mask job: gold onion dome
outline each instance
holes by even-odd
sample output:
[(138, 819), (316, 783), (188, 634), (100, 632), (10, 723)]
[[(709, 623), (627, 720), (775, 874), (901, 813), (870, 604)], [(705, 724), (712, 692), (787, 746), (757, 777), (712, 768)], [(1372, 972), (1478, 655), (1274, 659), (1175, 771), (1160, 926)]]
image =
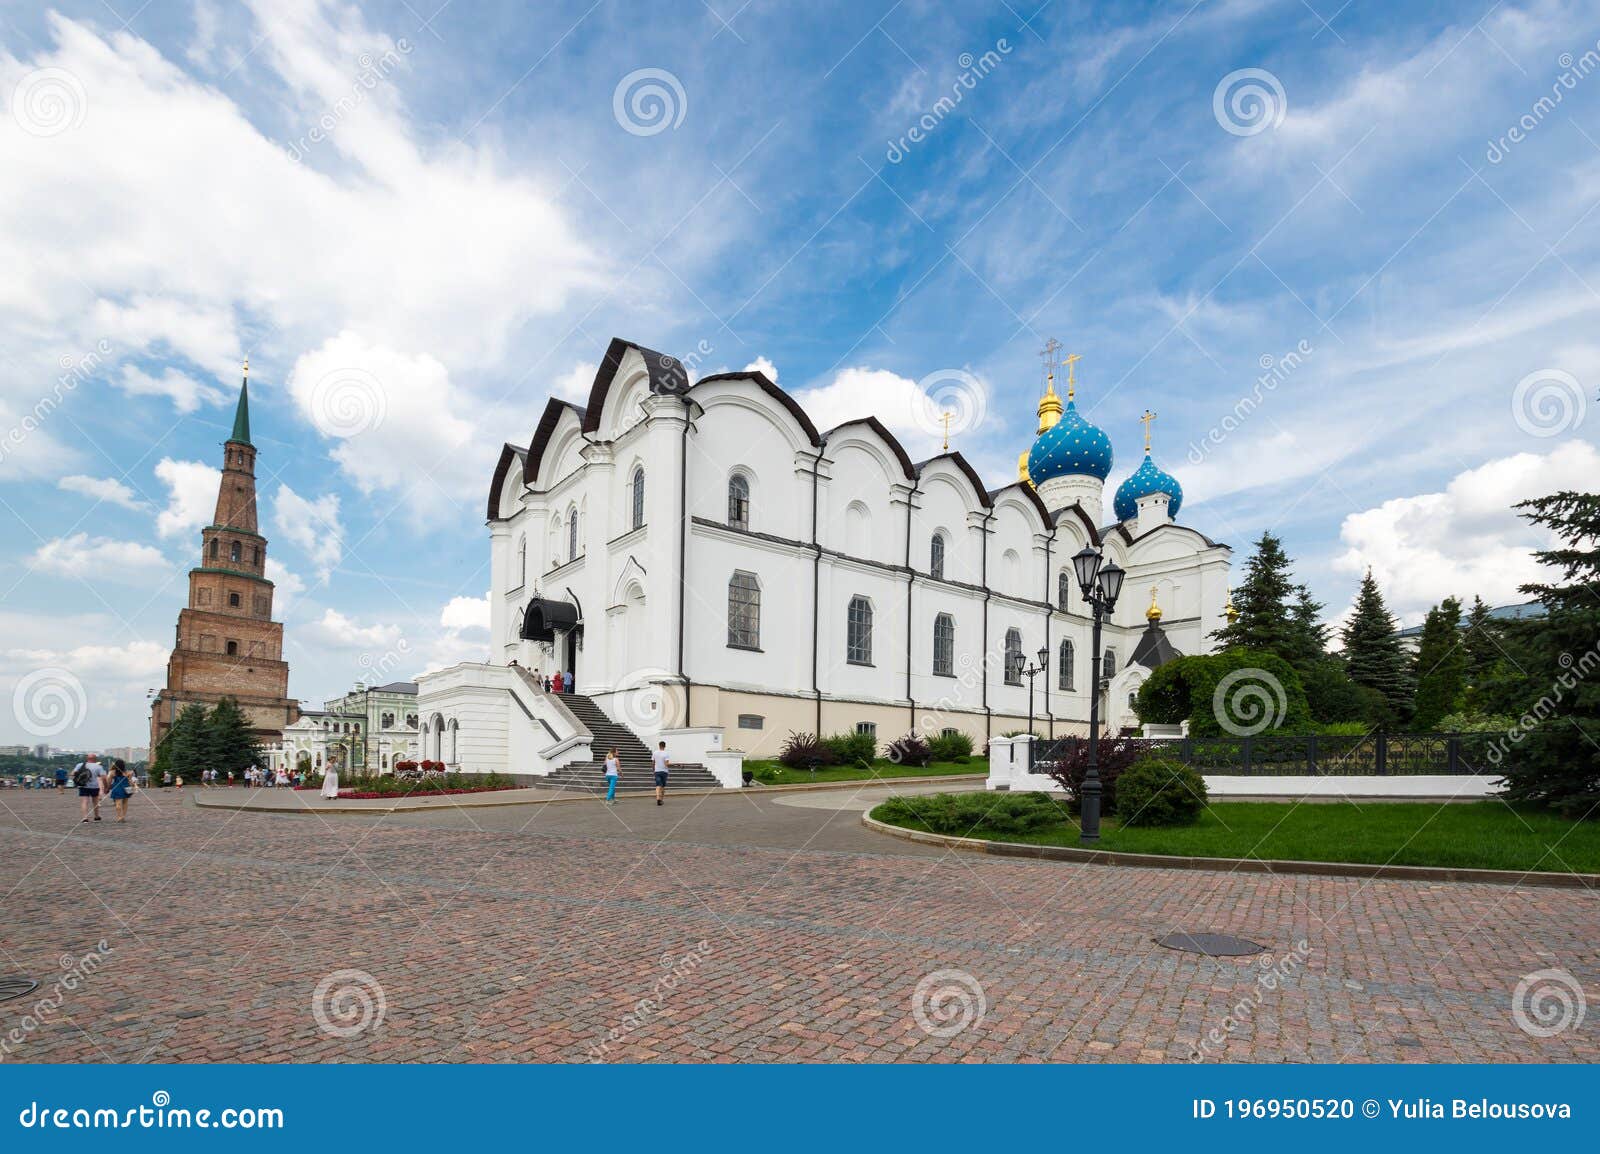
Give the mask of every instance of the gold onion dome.
[(1162, 619), (1163, 613), (1157, 602), (1157, 587), (1151, 587), (1151, 601), (1150, 605), (1146, 611), (1145, 616), (1152, 624), (1157, 623)]

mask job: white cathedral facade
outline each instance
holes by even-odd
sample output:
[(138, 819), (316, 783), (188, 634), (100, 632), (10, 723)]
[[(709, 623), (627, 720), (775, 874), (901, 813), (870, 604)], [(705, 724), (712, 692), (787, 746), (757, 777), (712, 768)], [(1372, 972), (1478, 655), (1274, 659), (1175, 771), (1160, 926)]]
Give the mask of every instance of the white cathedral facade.
[[(603, 757), (563, 699), (540, 691), (543, 675), (572, 674), (577, 692), (646, 741), (667, 740), (674, 759), (706, 763), (723, 750), (773, 757), (788, 732), (872, 732), (883, 745), (908, 731), (964, 730), (977, 746), (1028, 724), (1030, 684), (1007, 655), (1048, 653), (1047, 668), (1032, 681), (1033, 730), (1045, 736), (1087, 732), (1090, 694), (1098, 692), (1107, 733), (1135, 723), (1129, 701), (1150, 670), (1150, 653), (1206, 653), (1228, 603), (1229, 548), (1176, 521), (1182, 488), (1147, 455), (1107, 508), (1104, 489), (1112, 466), (1111, 440), (1049, 386), (1039, 408), (1039, 434), (1012, 483), (991, 491), (958, 451), (915, 462), (881, 422), (870, 416), (822, 431), (788, 393), (755, 370), (690, 379), (680, 361), (637, 345), (613, 339), (583, 407), (550, 399), (528, 444), (506, 444), (489, 488), (486, 512), (492, 561), (492, 658), (421, 678), (422, 755), (471, 770), (537, 774)], [(1123, 595), (1105, 628), (1101, 669), (1090, 669), (1090, 617), (1072, 574), (1071, 557), (1089, 544), (1127, 570)]]

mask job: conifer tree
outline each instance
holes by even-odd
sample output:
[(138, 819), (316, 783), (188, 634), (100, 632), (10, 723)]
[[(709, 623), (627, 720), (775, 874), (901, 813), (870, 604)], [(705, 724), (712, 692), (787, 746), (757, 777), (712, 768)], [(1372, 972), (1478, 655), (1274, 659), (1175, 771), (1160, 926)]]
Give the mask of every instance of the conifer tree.
[(215, 707), (206, 721), (204, 743), (205, 764), (202, 768), (239, 772), (263, 760), (249, 720), (233, 698), (225, 697)]
[(1432, 732), (1443, 718), (1461, 708), (1466, 681), (1468, 658), (1465, 642), (1461, 635), (1461, 605), (1457, 598), (1447, 597), (1427, 613), (1416, 661), (1417, 684), (1413, 727), (1419, 732)]
[(1507, 772), (1507, 794), (1514, 799), (1540, 802), (1568, 817), (1593, 819), (1600, 815), (1600, 600), (1595, 591), (1600, 585), (1600, 494), (1566, 491), (1520, 503), (1517, 507), (1532, 524), (1555, 530), (1564, 543), (1559, 547), (1535, 553), (1537, 559), (1557, 572), (1555, 582), (1521, 586), (1523, 592), (1536, 596), (1546, 608), (1546, 616), (1526, 622), (1528, 661), (1530, 686), (1540, 695), (1524, 705), (1519, 726), (1508, 735), (1501, 765)]
[(181, 776), (191, 781), (195, 779), (205, 760), (207, 739), (207, 711), (203, 705), (191, 702), (179, 712), (160, 747), (160, 772)]
[(1291, 651), (1282, 655), (1298, 668), (1305, 668), (1325, 657), (1329, 628), (1320, 621), (1325, 605), (1313, 598), (1307, 586), (1303, 585), (1296, 586), (1294, 603), (1290, 609)]
[(1296, 631), (1291, 619), (1290, 599), (1296, 588), (1290, 573), (1290, 561), (1278, 537), (1266, 530), (1255, 546), (1255, 551), (1247, 563), (1243, 579), (1232, 595), (1238, 617), (1213, 635), (1225, 649), (1240, 647), (1268, 651), (1290, 660), (1298, 648)]
[(1411, 688), (1407, 665), (1394, 619), (1388, 610), (1376, 581), (1369, 569), (1361, 581), (1354, 611), (1341, 632), (1346, 669), (1351, 680), (1382, 695), (1397, 717), (1409, 716), (1411, 704)]

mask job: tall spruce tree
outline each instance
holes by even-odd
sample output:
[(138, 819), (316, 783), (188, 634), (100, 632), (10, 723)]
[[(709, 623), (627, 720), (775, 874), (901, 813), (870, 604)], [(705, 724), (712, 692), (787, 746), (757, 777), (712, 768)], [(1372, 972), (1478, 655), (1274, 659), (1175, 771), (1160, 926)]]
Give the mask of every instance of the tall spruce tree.
[(1296, 586), (1294, 604), (1290, 607), (1291, 651), (1282, 655), (1299, 669), (1304, 669), (1321, 660), (1326, 654), (1328, 627), (1320, 621), (1325, 605), (1315, 600), (1306, 585)]
[(1461, 634), (1462, 614), (1459, 599), (1447, 596), (1426, 615), (1416, 662), (1416, 690), (1413, 726), (1418, 732), (1432, 732), (1443, 718), (1461, 708), (1467, 679), (1468, 657), (1465, 641)]
[(1344, 626), (1341, 635), (1347, 673), (1355, 683), (1381, 694), (1397, 718), (1409, 716), (1411, 706), (1411, 685), (1407, 664), (1394, 619), (1388, 610), (1370, 568), (1362, 579), (1353, 613)]
[(1532, 664), (1528, 679), (1540, 696), (1524, 705), (1521, 724), (1507, 738), (1509, 744), (1502, 763), (1507, 772), (1507, 794), (1514, 799), (1539, 802), (1570, 818), (1600, 818), (1600, 596), (1594, 591), (1600, 587), (1600, 494), (1565, 491), (1518, 504), (1517, 508), (1533, 524), (1554, 530), (1564, 542), (1560, 547), (1535, 553), (1536, 559), (1558, 571), (1560, 583), (1523, 585), (1521, 590), (1538, 598), (1547, 616), (1528, 622), (1529, 643), (1524, 651)]
[(262, 761), (261, 752), (249, 720), (233, 698), (224, 697), (216, 706), (207, 719), (205, 729), (205, 768), (238, 772)]
[(1290, 573), (1290, 561), (1278, 537), (1266, 530), (1255, 544), (1255, 551), (1247, 563), (1243, 579), (1232, 595), (1238, 617), (1213, 635), (1224, 648), (1242, 647), (1275, 653), (1289, 661), (1300, 646), (1292, 616), (1290, 599), (1296, 588)]
[(1491, 676), (1506, 654), (1505, 627), (1491, 615), (1490, 607), (1479, 596), (1475, 596), (1471, 607), (1466, 616), (1463, 628), (1463, 639), (1466, 650), (1467, 677), (1470, 684), (1477, 685)]
[(195, 780), (206, 759), (207, 745), (207, 711), (203, 705), (193, 703), (186, 706), (179, 712), (161, 745), (160, 772)]

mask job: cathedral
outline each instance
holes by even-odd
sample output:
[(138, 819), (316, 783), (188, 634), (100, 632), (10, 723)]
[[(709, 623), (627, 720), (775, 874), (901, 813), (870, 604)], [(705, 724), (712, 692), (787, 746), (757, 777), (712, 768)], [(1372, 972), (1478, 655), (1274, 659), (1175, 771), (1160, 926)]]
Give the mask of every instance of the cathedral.
[[(617, 722), (648, 743), (666, 739), (673, 760), (705, 764), (723, 750), (772, 757), (789, 732), (870, 732), (884, 745), (907, 732), (964, 731), (976, 745), (1029, 725), (1044, 736), (1086, 732), (1094, 692), (1108, 732), (1135, 724), (1129, 703), (1151, 669), (1180, 654), (1207, 652), (1228, 608), (1229, 548), (1178, 522), (1184, 492), (1152, 455), (1147, 412), (1144, 457), (1105, 501), (1115, 462), (1111, 437), (1077, 411), (1075, 357), (1068, 358), (1065, 397), (1057, 393), (1052, 341), (1035, 442), (1022, 456), (1016, 481), (992, 490), (958, 450), (916, 461), (873, 415), (821, 430), (795, 399), (757, 370), (717, 374), (692, 381), (677, 359), (626, 341), (611, 341), (583, 406), (551, 398), (527, 442), (505, 445), (488, 488), (486, 512), (491, 564), (491, 657), (420, 678), (423, 754), (466, 770), (544, 774), (604, 756), (593, 720)], [(1124, 592), (1105, 628), (1100, 667), (1090, 668), (1090, 617), (1072, 573), (1071, 557), (1089, 545), (1127, 570)], [(571, 700), (542, 692), (543, 677), (559, 671), (576, 684)]]
[(190, 571), (187, 607), (180, 611), (165, 687), (153, 699), (150, 725), (151, 749), (154, 753), (184, 706), (198, 703), (209, 708), (225, 697), (233, 697), (253, 723), (258, 741), (271, 744), (299, 716), (298, 702), (288, 697), (288, 665), (283, 659), (283, 625), (272, 620), (274, 584), (265, 575), (267, 540), (258, 531), (255, 471), (256, 450), (251, 441), (247, 365), (232, 430), (223, 447), (223, 469), (213, 522), (202, 530), (200, 564)]

